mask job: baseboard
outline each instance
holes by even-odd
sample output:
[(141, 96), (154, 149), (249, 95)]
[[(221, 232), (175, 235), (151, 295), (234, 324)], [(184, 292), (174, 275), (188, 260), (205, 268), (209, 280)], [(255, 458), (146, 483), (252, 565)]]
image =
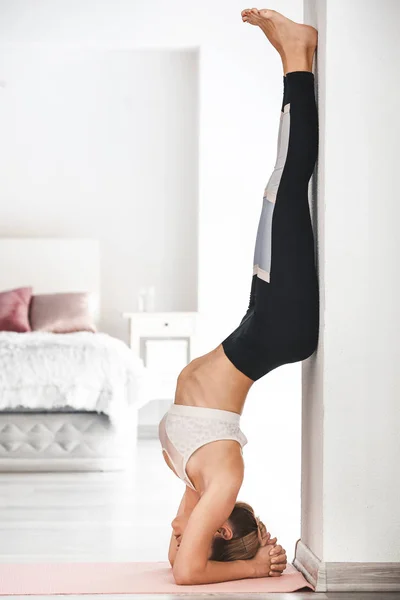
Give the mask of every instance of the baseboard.
[(315, 592), (327, 592), (326, 583), (326, 575), (323, 562), (315, 555), (312, 552), (301, 540), (298, 540), (296, 544), (295, 553), (293, 564), (303, 575), (306, 579), (314, 588)]
[(400, 562), (389, 563), (355, 562), (348, 563), (344, 562), (322, 562), (300, 539), (296, 545), (295, 557), (293, 564), (314, 587), (316, 592), (389, 592), (400, 591)]

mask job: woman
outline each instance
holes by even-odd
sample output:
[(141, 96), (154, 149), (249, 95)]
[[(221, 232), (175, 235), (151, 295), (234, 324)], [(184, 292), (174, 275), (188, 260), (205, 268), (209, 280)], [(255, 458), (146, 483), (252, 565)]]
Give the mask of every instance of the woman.
[(251, 506), (235, 502), (243, 480), (244, 469), (242, 448), (248, 441), (240, 429), (240, 418), (248, 392), (254, 382), (281, 365), (306, 359), (315, 351), (318, 341), (319, 317), (319, 293), (314, 257), (314, 242), (308, 202), (308, 184), (317, 158), (318, 124), (312, 64), (317, 42), (317, 32), (313, 27), (295, 23), (275, 11), (250, 9), (242, 11), (243, 21), (260, 27), (281, 56), (284, 72), (284, 92), (278, 142), (278, 154), (275, 168), (265, 189), (254, 254), (254, 266), (248, 310), (237, 328), (214, 350), (194, 360), (183, 370), (178, 378), (175, 401), (160, 423), (159, 431), (164, 457), (168, 465), (186, 484), (186, 490), (174, 521), (169, 556), (177, 584), (194, 584), (219, 582), (250, 577), (279, 576), (286, 567), (286, 553), (255, 516)]

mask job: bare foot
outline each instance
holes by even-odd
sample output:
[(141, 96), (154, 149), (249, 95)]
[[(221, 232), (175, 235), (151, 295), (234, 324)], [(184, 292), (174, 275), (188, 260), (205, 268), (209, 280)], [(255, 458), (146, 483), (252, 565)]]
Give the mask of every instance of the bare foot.
[(270, 42), (277, 50), (281, 56), (283, 61), (293, 57), (305, 56), (309, 64), (312, 60), (317, 45), (318, 33), (314, 27), (308, 25), (296, 23), (283, 15), (273, 10), (252, 8), (243, 10), (241, 14), (243, 22), (247, 22), (260, 27)]

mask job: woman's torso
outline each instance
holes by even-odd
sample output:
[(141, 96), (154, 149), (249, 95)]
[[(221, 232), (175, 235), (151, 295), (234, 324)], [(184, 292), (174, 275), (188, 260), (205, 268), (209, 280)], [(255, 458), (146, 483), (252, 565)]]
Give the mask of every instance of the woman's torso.
[(178, 378), (174, 403), (192, 406), (200, 406), (230, 411), (240, 414), (242, 413), (246, 398), (253, 381), (237, 369), (226, 356), (220, 344), (217, 348), (202, 356), (193, 360), (183, 369)]
[[(221, 345), (207, 354), (195, 359), (185, 367), (178, 378), (174, 404), (178, 407), (166, 414), (162, 422), (163, 433), (160, 438), (169, 439), (164, 427), (167, 426), (176, 446), (170, 444), (170, 455), (164, 451), (164, 457), (169, 467), (188, 485), (201, 494), (216, 477), (221, 485), (234, 471), (231, 467), (233, 461), (242, 462), (242, 446), (248, 441), (240, 428), (239, 421), (248, 392), (253, 382), (234, 367), (225, 355)], [(210, 417), (218, 418), (219, 424), (216, 432), (213, 421)], [(191, 454), (190, 439), (195, 440), (191, 447), (196, 449)], [(194, 426), (194, 433), (192, 438), (189, 431)], [(182, 457), (185, 455), (189, 457), (185, 463)], [(210, 444), (207, 440), (218, 442)], [(195, 418), (190, 419), (192, 412)], [(182, 417), (178, 419), (181, 411)], [(177, 451), (180, 447), (181, 454)]]

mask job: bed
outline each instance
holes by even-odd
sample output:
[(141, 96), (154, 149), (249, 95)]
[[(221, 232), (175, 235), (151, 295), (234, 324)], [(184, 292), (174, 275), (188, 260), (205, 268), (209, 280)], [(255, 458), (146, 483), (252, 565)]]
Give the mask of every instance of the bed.
[[(40, 331), (26, 333), (0, 332), (0, 471), (75, 471), (132, 470), (135, 462), (138, 410), (148, 399), (148, 386), (147, 373), (142, 361), (122, 341), (103, 333), (93, 333), (86, 331), (59, 334)], [(75, 239), (26, 239), (2, 238), (0, 242), (0, 290), (12, 289), (28, 285), (32, 286), (35, 294), (87, 291), (92, 295), (97, 322), (100, 314), (100, 254), (98, 241)]]

